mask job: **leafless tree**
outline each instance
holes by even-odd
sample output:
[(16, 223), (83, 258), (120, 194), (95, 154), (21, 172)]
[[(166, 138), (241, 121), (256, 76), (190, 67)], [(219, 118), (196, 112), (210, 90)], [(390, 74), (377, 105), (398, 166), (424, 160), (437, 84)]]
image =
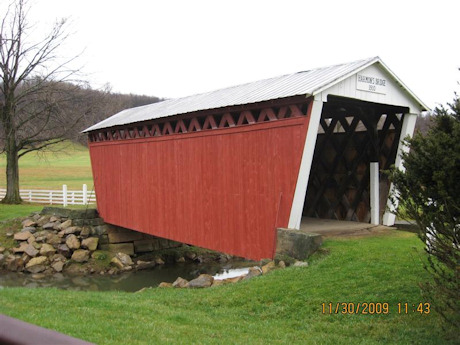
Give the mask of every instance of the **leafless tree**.
[(78, 103), (78, 98), (81, 93), (81, 83), (76, 80), (79, 70), (70, 67), (77, 57), (65, 59), (60, 54), (60, 49), (65, 41), (69, 38), (67, 20), (63, 19), (55, 23), (48, 34), (38, 41), (29, 42), (30, 34), (34, 27), (28, 24), (27, 17), (30, 7), (25, 0), (16, 0), (10, 4), (1, 22), (0, 37), (0, 153), (5, 153), (7, 162), (6, 171), (7, 190), (6, 195), (1, 202), (11, 204), (21, 202), (19, 191), (19, 171), (18, 164), (19, 158), (28, 153), (46, 148), (63, 140), (85, 115), (85, 109), (80, 108), (70, 116), (65, 112)]

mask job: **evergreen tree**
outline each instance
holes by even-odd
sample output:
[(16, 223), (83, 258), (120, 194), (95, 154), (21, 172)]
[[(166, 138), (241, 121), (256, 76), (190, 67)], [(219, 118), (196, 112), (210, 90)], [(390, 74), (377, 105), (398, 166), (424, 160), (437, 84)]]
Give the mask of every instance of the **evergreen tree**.
[(419, 237), (425, 244), (429, 256), (426, 268), (432, 275), (434, 281), (423, 285), (423, 289), (432, 300), (435, 308), (440, 313), (450, 322), (460, 327), (460, 288), (459, 284), (460, 266), (460, 114), (460, 99), (456, 93), (453, 102), (435, 109), (431, 127), (425, 135), (419, 133), (405, 142), (411, 148), (408, 153), (403, 154), (405, 170), (394, 170), (390, 176), (398, 191), (394, 197), (399, 203), (399, 209), (404, 216), (416, 222), (419, 229)]

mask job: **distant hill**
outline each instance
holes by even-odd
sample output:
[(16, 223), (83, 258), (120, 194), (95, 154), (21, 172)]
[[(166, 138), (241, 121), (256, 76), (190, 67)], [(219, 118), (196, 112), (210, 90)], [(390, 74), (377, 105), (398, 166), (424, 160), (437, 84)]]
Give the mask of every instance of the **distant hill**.
[(125, 109), (141, 106), (161, 101), (164, 100), (159, 97), (133, 94), (127, 94), (113, 93), (109, 91), (103, 91), (91, 89), (81, 89), (84, 104), (83, 108), (77, 104), (74, 109), (71, 110), (69, 115), (73, 113), (78, 116), (81, 109), (85, 111), (83, 119), (80, 121), (79, 125), (71, 135), (67, 139), (87, 145), (87, 140), (86, 135), (81, 133), (81, 131)]

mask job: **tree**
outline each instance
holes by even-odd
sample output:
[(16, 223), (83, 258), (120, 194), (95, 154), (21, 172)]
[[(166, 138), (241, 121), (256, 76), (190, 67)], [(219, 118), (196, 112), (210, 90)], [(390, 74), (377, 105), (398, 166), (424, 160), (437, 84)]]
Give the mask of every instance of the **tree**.
[(47, 35), (41, 40), (33, 42), (28, 42), (33, 26), (28, 25), (27, 16), (29, 9), (26, 0), (18, 0), (10, 4), (1, 22), (0, 35), (0, 153), (5, 152), (7, 163), (6, 171), (7, 191), (2, 203), (20, 203), (19, 184), (19, 171), (18, 166), (19, 158), (30, 152), (41, 150), (63, 140), (68, 132), (75, 126), (84, 115), (85, 109), (79, 109), (79, 113), (72, 117), (66, 116), (65, 111), (69, 109), (68, 103), (79, 103), (74, 99), (79, 96), (80, 82), (73, 80), (79, 70), (70, 67), (76, 57), (65, 60), (58, 53), (64, 42), (68, 39), (66, 18), (56, 22)]
[(407, 139), (406, 143), (411, 148), (408, 153), (403, 154), (405, 170), (393, 170), (391, 177), (398, 192), (394, 196), (399, 203), (399, 209), (406, 218), (414, 220), (418, 226), (420, 239), (425, 243), (428, 254), (428, 263), (424, 266), (432, 274), (433, 282), (422, 286), (427, 295), (433, 300), (434, 306), (446, 319), (458, 327), (460, 326), (460, 287), (459, 283), (460, 269), (460, 100), (456, 93), (453, 102), (435, 109), (431, 126), (426, 135), (418, 133), (411, 139)]

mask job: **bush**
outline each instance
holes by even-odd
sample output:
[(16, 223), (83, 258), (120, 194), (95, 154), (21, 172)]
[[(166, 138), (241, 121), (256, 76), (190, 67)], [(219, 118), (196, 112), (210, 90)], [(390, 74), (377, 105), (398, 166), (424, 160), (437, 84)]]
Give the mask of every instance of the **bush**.
[(423, 285), (423, 289), (432, 300), (435, 307), (444, 318), (458, 327), (460, 323), (460, 288), (459, 284), (460, 266), (460, 244), (459, 240), (460, 218), (460, 100), (456, 94), (453, 102), (446, 107), (436, 108), (430, 129), (426, 135), (416, 134), (412, 139), (406, 139), (406, 143), (410, 148), (410, 152), (403, 154), (405, 171), (399, 170), (393, 170), (390, 177), (398, 191), (393, 197), (400, 203), (400, 209), (404, 210), (404, 216), (416, 222), (419, 229), (419, 237), (426, 245), (426, 249), (429, 254), (429, 262), (426, 268), (433, 276), (433, 282)]

